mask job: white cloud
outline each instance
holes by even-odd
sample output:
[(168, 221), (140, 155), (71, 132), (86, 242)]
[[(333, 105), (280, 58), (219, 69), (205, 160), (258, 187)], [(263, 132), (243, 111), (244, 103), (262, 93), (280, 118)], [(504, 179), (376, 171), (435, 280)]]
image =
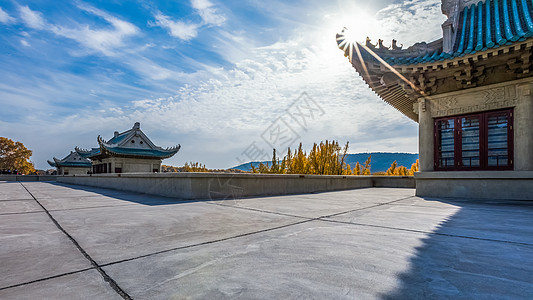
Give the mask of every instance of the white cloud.
[(112, 26), (112, 29), (96, 29), (92, 28), (88, 25), (80, 24), (65, 26), (47, 23), (40, 12), (34, 11), (27, 6), (19, 6), (20, 15), (24, 23), (30, 28), (50, 31), (57, 35), (73, 40), (77, 42), (92, 52), (96, 51), (105, 55), (110, 56), (118, 55), (116, 50), (124, 46), (126, 38), (139, 34), (139, 29), (131, 23), (119, 19), (103, 11), (86, 4), (82, 3), (77, 7), (83, 10), (94, 15), (102, 18)]
[(158, 26), (167, 30), (171, 36), (187, 41), (197, 37), (200, 28), (205, 25), (221, 26), (226, 20), (224, 16), (218, 13), (211, 2), (207, 0), (191, 0), (191, 5), (202, 19), (202, 23), (200, 24), (189, 21), (176, 20), (172, 20), (171, 17), (165, 15), (158, 11), (153, 17), (157, 20), (154, 22), (149, 22), (149, 25)]
[(46, 23), (40, 13), (36, 11), (32, 11), (28, 6), (20, 6), (19, 9), (20, 16), (25, 24), (29, 27), (35, 29), (44, 29)]
[(108, 56), (112, 56), (117, 55), (116, 49), (124, 46), (124, 42), (126, 38), (137, 35), (139, 33), (139, 29), (134, 25), (128, 22), (119, 19), (105, 12), (88, 5), (83, 4), (78, 7), (92, 14), (100, 17), (112, 25), (113, 29), (94, 29), (87, 25), (80, 25), (76, 28), (71, 26), (51, 26), (51, 30), (56, 34), (76, 41), (87, 48), (101, 53)]
[(199, 24), (187, 23), (180, 21), (174, 21), (169, 18), (171, 17), (166, 16), (159, 12), (154, 16), (156, 20), (154, 23), (149, 23), (152, 25), (158, 26), (168, 30), (170, 35), (186, 41), (196, 37), (198, 33)]
[[(157, 145), (168, 146), (181, 142), (182, 149), (178, 155), (163, 163), (181, 165), (187, 161), (199, 161), (213, 168), (231, 167), (239, 163), (235, 159), (255, 140), (270, 155), (271, 151), (261, 139), (261, 135), (274, 120), (285, 113), (290, 104), (304, 91), (317, 102), (326, 113), (312, 122), (305, 130), (299, 131), (304, 147), (308, 148), (315, 142), (327, 139), (338, 139), (340, 143), (350, 140), (350, 152), (377, 151), (417, 152), (417, 125), (377, 97), (361, 80), (335, 43), (335, 33), (343, 28), (312, 23), (308, 28), (291, 28), (282, 40), (265, 47), (255, 47), (253, 37), (240, 41), (238, 36), (220, 35), (221, 41), (214, 41), (214, 49), (221, 55), (231, 52), (232, 61), (236, 62), (232, 68), (208, 68), (211, 74), (188, 78), (189, 85), (167, 87), (178, 90), (169, 97), (143, 96), (138, 95), (154, 95), (149, 90), (127, 97), (135, 100), (123, 105), (106, 102), (79, 110), (67, 117), (15, 124), (0, 121), (0, 126), (10, 136), (20, 136), (22, 140), (31, 140), (35, 147), (34, 160), (41, 165), (52, 156), (61, 156), (75, 146), (88, 148), (96, 145), (95, 137), (100, 134), (111, 138), (113, 130), (127, 130), (135, 121), (140, 121), (143, 129)], [(390, 35), (403, 43), (430, 40), (439, 35), (441, 18), (434, 0), (405, 6), (390, 6), (378, 13), (380, 24), (385, 24)], [(162, 67), (145, 58), (129, 55), (124, 61), (138, 72), (154, 80), (163, 80), (183, 75), (167, 66)], [(66, 142), (52, 144), (50, 149), (39, 148), (41, 144), (50, 145), (49, 140)], [(116, 87), (113, 81), (111, 91), (118, 93), (126, 89)], [(106, 87), (95, 85), (86, 90), (97, 89), (106, 91)], [(43, 137), (39, 128), (46, 128), (47, 135)], [(198, 8), (206, 7), (206, 2), (197, 4)], [(413, 19), (403, 21), (398, 15)], [(34, 99), (31, 94), (21, 98)], [(413, 30), (417, 28), (428, 28), (428, 30)], [(109, 100), (117, 95), (108, 95)], [(330, 19), (337, 17), (332, 13)]]
[(8, 24), (14, 22), (15, 20), (16, 19), (12, 17), (0, 7), (0, 23)]
[[(433, 0), (410, 0), (397, 4), (392, 4), (381, 10), (376, 15), (376, 19), (381, 21), (381, 25), (384, 33), (385, 31), (387, 36), (379, 38), (386, 39), (397, 39), (399, 44), (404, 44), (404, 48), (418, 42), (424, 41), (429, 42), (442, 37), (442, 29), (438, 25), (444, 22), (446, 18), (441, 12), (441, 2)], [(378, 37), (375, 37), (376, 42)]]
[(224, 16), (217, 13), (217, 10), (212, 6), (214, 6), (210, 1), (206, 0), (191, 0), (191, 4), (194, 9), (196, 9), (201, 18), (207, 24), (219, 26), (223, 24), (227, 20)]
[(22, 39), (20, 41), (22, 45), (26, 47), (30, 47), (31, 46), (26, 40)]

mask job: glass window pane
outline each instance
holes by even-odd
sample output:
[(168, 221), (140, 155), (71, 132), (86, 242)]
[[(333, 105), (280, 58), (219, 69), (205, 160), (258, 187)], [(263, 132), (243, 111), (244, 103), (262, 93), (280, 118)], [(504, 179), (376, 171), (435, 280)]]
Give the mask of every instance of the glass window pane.
[(454, 122), (453, 118), (448, 120), (438, 121), (437, 126), (439, 140), (438, 155), (438, 167), (454, 167)]
[(462, 165), (465, 167), (480, 167), (480, 116), (469, 116), (461, 118), (461, 123), (462, 161)]
[(488, 149), (488, 166), (509, 166), (508, 153), (508, 122), (507, 113), (503, 113), (499, 115), (492, 115), (488, 117), (488, 129), (487, 133)]

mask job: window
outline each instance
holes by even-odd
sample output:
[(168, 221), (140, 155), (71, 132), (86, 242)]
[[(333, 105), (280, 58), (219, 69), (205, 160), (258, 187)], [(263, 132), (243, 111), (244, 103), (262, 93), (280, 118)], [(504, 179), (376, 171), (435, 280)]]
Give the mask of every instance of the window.
[(434, 164), (435, 170), (509, 170), (513, 168), (513, 113), (512, 109), (505, 110), (486, 112), (468, 115), (440, 118), (435, 120), (435, 162)]

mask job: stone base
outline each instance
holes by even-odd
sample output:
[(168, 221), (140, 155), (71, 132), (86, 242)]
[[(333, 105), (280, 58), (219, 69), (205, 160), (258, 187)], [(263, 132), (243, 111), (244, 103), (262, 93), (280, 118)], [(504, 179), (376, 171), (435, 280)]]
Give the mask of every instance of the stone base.
[(422, 197), (436, 197), (440, 198), (444, 197), (472, 199), (488, 199), (533, 200), (533, 171), (470, 171), (454, 172), (421, 172), (415, 173), (416, 187), (416, 195)]

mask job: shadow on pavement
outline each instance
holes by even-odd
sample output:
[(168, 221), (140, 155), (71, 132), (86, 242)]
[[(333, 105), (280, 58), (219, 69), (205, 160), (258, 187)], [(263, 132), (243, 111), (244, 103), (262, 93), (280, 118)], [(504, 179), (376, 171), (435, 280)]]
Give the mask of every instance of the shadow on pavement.
[(205, 199), (191, 200), (159, 196), (148, 194), (143, 194), (126, 191), (110, 189), (98, 187), (75, 185), (53, 182), (49, 182), (50, 184), (61, 187), (80, 191), (84, 191), (89, 193), (93, 193), (93, 195), (89, 194), (81, 197), (88, 197), (103, 196), (131, 202), (139, 204), (152, 206), (165, 205), (171, 205), (188, 203), (203, 202), (209, 201), (209, 199)]
[[(399, 287), (381, 298), (386, 299), (531, 299), (533, 292), (533, 202), (521, 201), (475, 201), (442, 200), (438, 201), (460, 207), (458, 211), (446, 220), (432, 233), (422, 240), (422, 245), (414, 249), (408, 271), (398, 275)], [(425, 199), (434, 201), (437, 199)]]

